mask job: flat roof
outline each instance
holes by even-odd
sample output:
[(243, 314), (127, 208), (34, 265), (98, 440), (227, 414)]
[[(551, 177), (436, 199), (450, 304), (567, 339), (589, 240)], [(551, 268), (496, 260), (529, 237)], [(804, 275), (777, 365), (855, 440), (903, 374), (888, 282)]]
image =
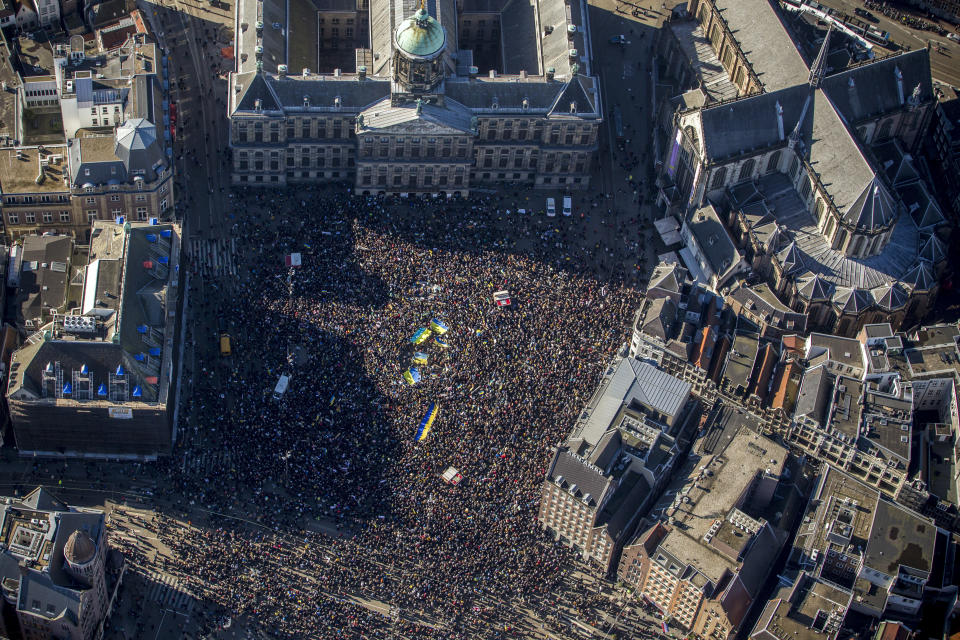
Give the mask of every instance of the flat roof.
[(896, 577), (901, 566), (923, 573), (928, 573), (932, 570), (933, 556), (936, 540), (936, 526), (930, 521), (906, 509), (882, 499), (877, 506), (865, 556), (865, 565), (892, 576)]
[[(68, 194), (69, 190), (63, 182), (67, 167), (66, 147), (56, 147), (44, 146), (44, 153), (40, 152), (37, 147), (19, 147), (20, 155), (15, 148), (0, 149), (0, 193), (11, 194), (53, 193), (58, 192)], [(37, 179), (41, 172), (41, 158), (51, 159), (55, 154), (60, 156), (59, 164), (55, 164), (51, 161), (47, 167), (42, 168), (44, 177), (42, 184), (37, 184)]]
[(857, 379), (845, 376), (839, 376), (834, 387), (833, 403), (831, 409), (830, 425), (851, 439), (856, 439), (859, 435), (861, 411), (860, 403), (863, 389), (863, 384)]

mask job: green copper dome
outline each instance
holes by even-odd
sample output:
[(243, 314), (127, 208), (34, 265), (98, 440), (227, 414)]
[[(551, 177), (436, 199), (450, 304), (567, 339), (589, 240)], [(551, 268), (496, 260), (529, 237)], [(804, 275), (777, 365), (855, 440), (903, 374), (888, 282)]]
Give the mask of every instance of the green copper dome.
[(398, 48), (409, 55), (423, 57), (431, 57), (443, 49), (445, 42), (445, 33), (443, 28), (436, 19), (429, 15), (425, 8), (421, 7), (414, 15), (402, 22), (396, 30), (395, 37)]

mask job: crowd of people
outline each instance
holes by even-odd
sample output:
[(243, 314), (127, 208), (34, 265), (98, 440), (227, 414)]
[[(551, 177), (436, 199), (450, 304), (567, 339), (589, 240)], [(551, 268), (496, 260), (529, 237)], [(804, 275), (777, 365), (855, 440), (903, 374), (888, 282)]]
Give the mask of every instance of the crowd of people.
[[(583, 205), (592, 217), (550, 219), (511, 212), (494, 198), (454, 203), (424, 199), (398, 203), (321, 192), (238, 192), (232, 196), (240, 277), (232, 284), (226, 279), (191, 289), (197, 360), (187, 385), (186, 433), (164, 472), (170, 479), (157, 497), (257, 520), (258, 526), (218, 517), (188, 527), (160, 526), (160, 532), (177, 556), (170, 570), (181, 574), (198, 597), (216, 602), (226, 615), (251, 618), (281, 637), (386, 638), (524, 637), (555, 611), (571, 568), (570, 552), (537, 526), (539, 492), (554, 445), (563, 439), (598, 381), (601, 368), (626, 341), (630, 317), (639, 302), (635, 265), (629, 261), (632, 222), (598, 206)], [(445, 348), (431, 340), (414, 347), (409, 337), (436, 317), (449, 326)], [(194, 469), (181, 461), (211, 447), (227, 451), (230, 461), (221, 467)], [(428, 353), (420, 382), (411, 386), (402, 379), (415, 350)], [(220, 329), (232, 335), (233, 357), (222, 359), (212, 346)], [(438, 416), (422, 442), (414, 438), (429, 404), (439, 406)], [(279, 375), (290, 375), (290, 386), (278, 400), (272, 396)], [(491, 297), (498, 289), (510, 292), (511, 306), (498, 308)], [(451, 465), (463, 476), (460, 484), (447, 484), (441, 475)], [(284, 256), (302, 253), (302, 267), (288, 268)]]

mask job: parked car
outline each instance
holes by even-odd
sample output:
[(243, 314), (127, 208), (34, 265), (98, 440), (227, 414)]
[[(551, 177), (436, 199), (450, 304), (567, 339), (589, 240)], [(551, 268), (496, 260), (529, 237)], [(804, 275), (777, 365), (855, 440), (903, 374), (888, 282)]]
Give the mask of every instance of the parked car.
[(552, 197), (548, 197), (546, 201), (546, 215), (549, 217), (556, 217), (556, 212), (555, 199)]
[(564, 196), (562, 202), (562, 215), (568, 217), (572, 215), (572, 198), (569, 196)]
[(610, 38), (609, 41), (610, 44), (624, 46), (626, 43), (625, 35), (616, 35)]

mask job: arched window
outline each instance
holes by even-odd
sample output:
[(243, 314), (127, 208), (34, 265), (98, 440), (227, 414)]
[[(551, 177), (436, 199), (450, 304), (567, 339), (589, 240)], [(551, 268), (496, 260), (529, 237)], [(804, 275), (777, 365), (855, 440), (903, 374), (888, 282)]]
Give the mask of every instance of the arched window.
[(789, 174), (791, 179), (795, 179), (799, 168), (799, 162), (796, 156), (792, 156), (791, 162), (789, 170)]
[(805, 202), (809, 195), (810, 195), (811, 187), (809, 179), (805, 178), (802, 182), (800, 189), (800, 195)]
[(781, 156), (781, 151), (778, 150), (771, 155), (768, 161), (766, 169), (766, 173), (771, 173), (778, 170)]
[(835, 219), (831, 216), (830, 216), (826, 225), (824, 233), (824, 236), (829, 242), (830, 240), (835, 228)]
[(847, 237), (847, 232), (845, 228), (840, 227), (834, 240), (833, 247), (834, 249), (842, 251)]
[(747, 179), (751, 177), (755, 164), (755, 160), (751, 158), (746, 161), (742, 166), (739, 175), (739, 180), (742, 181)]
[(718, 189), (723, 187), (726, 179), (726, 167), (721, 167), (715, 171), (712, 179), (711, 186), (712, 189)]
[(815, 215), (818, 223), (822, 222), (823, 213), (825, 208), (823, 200), (818, 198), (816, 201)]
[(735, 74), (733, 83), (739, 88), (737, 89), (742, 89), (742, 86), (745, 75), (744, 67), (738, 64)]
[(852, 251), (848, 254), (855, 257), (858, 257), (862, 248), (864, 240), (864, 236), (856, 236), (852, 246)]
[(874, 141), (880, 141), (885, 140), (890, 137), (893, 123), (893, 119), (888, 119), (881, 125), (878, 133), (875, 137)]

